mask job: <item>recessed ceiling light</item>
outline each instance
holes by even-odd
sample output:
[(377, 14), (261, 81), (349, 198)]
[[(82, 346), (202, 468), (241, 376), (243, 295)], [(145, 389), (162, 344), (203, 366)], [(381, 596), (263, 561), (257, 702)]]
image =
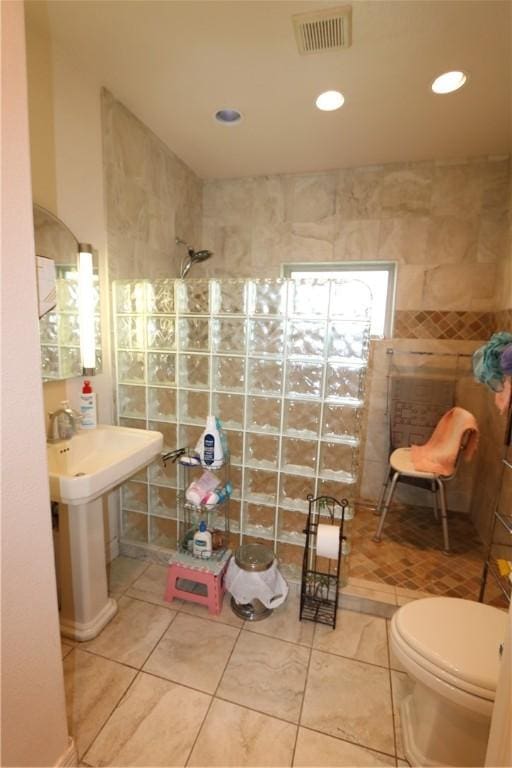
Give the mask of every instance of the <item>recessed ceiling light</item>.
[(225, 109), (218, 110), (215, 114), (215, 119), (222, 124), (231, 125), (238, 123), (242, 118), (242, 114), (238, 110), (230, 108), (223, 108)]
[(438, 76), (432, 83), (431, 87), (433, 92), (437, 94), (445, 94), (450, 93), (459, 89), (467, 82), (467, 75), (462, 71), (449, 71)]
[(339, 91), (327, 91), (320, 94), (315, 101), (317, 108), (323, 111), (333, 111), (341, 107), (344, 102), (344, 97)]

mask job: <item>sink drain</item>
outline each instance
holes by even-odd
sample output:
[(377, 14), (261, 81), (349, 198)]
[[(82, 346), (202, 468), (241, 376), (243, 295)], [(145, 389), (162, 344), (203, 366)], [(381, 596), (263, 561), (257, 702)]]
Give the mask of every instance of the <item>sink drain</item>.
[(77, 474), (76, 472), (74, 476), (77, 477), (85, 476), (87, 474), (83, 472), (78, 472)]

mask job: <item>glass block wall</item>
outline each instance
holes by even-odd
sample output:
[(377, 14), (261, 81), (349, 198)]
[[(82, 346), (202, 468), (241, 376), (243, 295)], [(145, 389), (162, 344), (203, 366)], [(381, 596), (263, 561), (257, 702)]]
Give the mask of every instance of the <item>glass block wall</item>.
[[(82, 376), (82, 368), (80, 352), (80, 332), (78, 306), (78, 273), (75, 268), (57, 265), (57, 278), (56, 282), (57, 302), (56, 308), (39, 319), (42, 368), (43, 381), (47, 381)], [(94, 283), (94, 305), (96, 364), (96, 373), (102, 370), (99, 278), (96, 272), (93, 277)]]
[[(367, 287), (358, 281), (304, 280), (208, 280), (115, 281), (114, 288), (116, 378), (118, 420), (121, 425), (161, 430), (166, 448), (196, 445), (209, 412), (221, 417), (231, 450), (231, 479), (235, 490), (230, 505), (231, 546), (237, 546), (242, 541), (263, 541), (272, 545), (282, 561), (297, 569), (301, 563), (308, 494), (330, 494), (338, 498), (357, 499), (359, 479), (359, 448), (368, 353), (371, 297)], [(165, 470), (159, 460), (122, 487), (122, 541), (172, 549), (176, 547), (176, 467), (170, 463)]]

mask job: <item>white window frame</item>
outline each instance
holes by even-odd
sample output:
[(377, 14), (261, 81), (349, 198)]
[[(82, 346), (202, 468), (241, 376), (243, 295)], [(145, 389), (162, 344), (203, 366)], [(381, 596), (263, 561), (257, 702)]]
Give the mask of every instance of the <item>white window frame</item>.
[(344, 261), (342, 262), (303, 262), (286, 263), (281, 265), (281, 277), (292, 278), (292, 273), (296, 271), (305, 272), (339, 272), (341, 278), (344, 272), (379, 271), (387, 271), (389, 275), (386, 302), (384, 326), (384, 335), (371, 335), (374, 339), (387, 338), (392, 338), (395, 304), (397, 273), (397, 261)]

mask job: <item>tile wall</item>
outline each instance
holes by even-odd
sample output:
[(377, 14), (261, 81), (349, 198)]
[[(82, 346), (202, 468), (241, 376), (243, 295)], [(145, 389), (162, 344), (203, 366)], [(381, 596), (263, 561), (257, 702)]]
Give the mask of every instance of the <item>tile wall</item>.
[[(431, 349), (467, 354), (498, 328), (511, 327), (512, 302), (510, 232), (510, 161), (503, 157), (482, 157), (461, 161), (436, 161), (345, 169), (314, 174), (280, 175), (250, 178), (201, 180), (106, 90), (102, 96), (110, 278), (150, 278), (177, 275), (183, 251), (174, 244), (176, 234), (196, 246), (212, 249), (216, 255), (197, 269), (197, 277), (278, 277), (283, 263), (348, 260), (395, 260), (398, 264), (394, 346), (410, 341), (416, 350)], [(389, 360), (384, 354), (375, 354), (370, 385), (367, 450), (364, 462), (362, 496), (374, 502), (387, 464), (387, 429), (383, 388)], [(448, 496), (451, 507), (486, 517), (490, 506), (476, 514), (470, 502), (473, 487), (490, 468), (480, 464), (480, 455), (462, 479), (463, 487)], [(471, 378), (466, 370), (458, 388), (466, 404), (482, 415), (488, 439), (495, 446), (499, 440), (483, 410), (484, 390), (469, 385)], [(451, 375), (452, 362), (446, 356), (436, 375)], [(410, 497), (408, 488), (401, 499), (424, 504), (424, 498)]]
[(185, 248), (175, 244), (176, 237), (185, 240), (197, 249), (201, 248), (202, 181), (164, 143), (107, 91), (102, 89), (102, 116), (109, 275), (111, 280), (122, 278), (149, 278), (178, 276), (180, 259), (186, 254)]
[(496, 309), (497, 267), (507, 253), (507, 211), (509, 203), (510, 166), (508, 158), (478, 158), (465, 162), (441, 162), (407, 163), (349, 169), (308, 175), (288, 175), (228, 180), (205, 181), (203, 203), (203, 240), (215, 253), (215, 259), (205, 265), (211, 274), (230, 276), (274, 276), (280, 273), (281, 264), (311, 261), (329, 262), (340, 260), (396, 260), (398, 264), (396, 309), (403, 311), (426, 311), (491, 312)]
[[(465, 161), (409, 163), (347, 169), (324, 173), (205, 181), (203, 201), (203, 239), (217, 254), (206, 266), (211, 274), (233, 274), (250, 276), (279, 274), (282, 264), (311, 261), (326, 262), (341, 260), (395, 260), (398, 264), (393, 340), (376, 346), (372, 357), (367, 436), (362, 489), (363, 499), (375, 503), (388, 464), (386, 394), (389, 359), (385, 354), (385, 347), (444, 353), (440, 358), (427, 358), (427, 375), (457, 377), (457, 403), (480, 414), (488, 441), (496, 446), (501, 438), (485, 415), (485, 389), (472, 383), (467, 358), (460, 357), (485, 342), (498, 327), (510, 326), (511, 289), (510, 284), (510, 160), (502, 157), (481, 157)], [(476, 506), (471, 503), (473, 486), (489, 468), (480, 464), (480, 455), (449, 489), (449, 507), (468, 512)], [(425, 504), (424, 492), (400, 486), (396, 498), (402, 502)], [(413, 376), (420, 358), (412, 356), (399, 361)], [(485, 517), (490, 514), (489, 501), (478, 514)]]
[[(500, 460), (505, 456), (504, 440), (506, 425), (506, 416), (500, 416), (495, 405), (493, 393), (487, 387), (480, 387), (482, 408), (480, 422), (485, 425), (481, 438), (471, 504), (472, 518), (481, 537), (486, 541), (490, 532), (494, 509), (497, 504), (502, 484), (509, 492), (511, 486), (509, 474), (503, 472), (503, 468)], [(495, 315), (495, 330), (512, 332), (512, 183), (509, 190), (508, 240), (498, 266), (497, 311)], [(510, 499), (510, 492), (506, 498)]]

